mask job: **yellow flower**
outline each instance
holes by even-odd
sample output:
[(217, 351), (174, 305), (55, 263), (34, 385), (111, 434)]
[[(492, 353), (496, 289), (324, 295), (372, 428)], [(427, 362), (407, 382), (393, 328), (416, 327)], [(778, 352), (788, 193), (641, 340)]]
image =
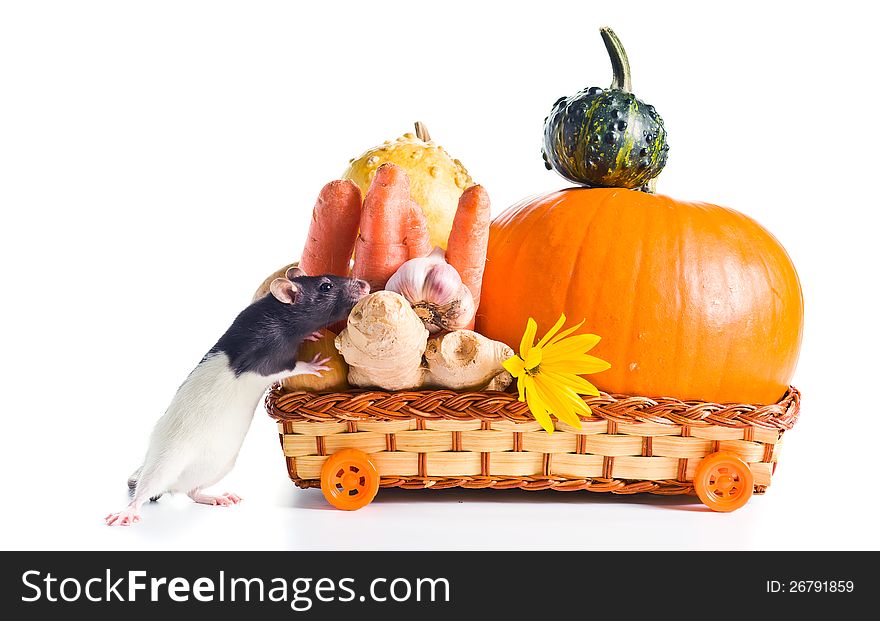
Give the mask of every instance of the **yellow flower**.
[(599, 343), (600, 337), (592, 334), (570, 336), (583, 325), (584, 321), (559, 333), (566, 320), (564, 313), (553, 327), (534, 345), (538, 324), (529, 317), (526, 330), (521, 341), (519, 353), (503, 362), (504, 368), (516, 378), (519, 392), (519, 400), (526, 402), (534, 417), (549, 434), (555, 429), (550, 414), (573, 427), (580, 428), (581, 422), (578, 414), (589, 416), (593, 413), (579, 395), (599, 396), (597, 388), (579, 375), (600, 372), (610, 368), (610, 363), (585, 353)]

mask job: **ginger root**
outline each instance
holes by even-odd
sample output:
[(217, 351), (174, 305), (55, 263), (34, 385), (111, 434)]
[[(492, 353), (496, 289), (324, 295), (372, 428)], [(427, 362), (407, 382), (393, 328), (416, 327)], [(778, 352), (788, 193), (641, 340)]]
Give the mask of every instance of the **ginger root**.
[(349, 383), (354, 386), (365, 387), (377, 387), (391, 391), (412, 389), (422, 385), (425, 370), (422, 366), (422, 357), (427, 343), (428, 331), (421, 320), (404, 297), (397, 293), (389, 291), (378, 291), (363, 298), (354, 307), (349, 315), (346, 328), (336, 337), (335, 345), (349, 366)]
[(488, 338), (471, 330), (457, 330), (429, 340), (424, 354), (428, 368), (425, 380), (426, 385), (458, 390), (504, 390), (511, 383), (513, 378), (502, 366), (502, 362), (514, 355), (513, 350), (505, 344)]
[(407, 300), (400, 294), (389, 291), (379, 291), (365, 297), (356, 304), (349, 316), (347, 326), (336, 338), (336, 347), (349, 366), (348, 380), (351, 385), (361, 387), (375, 387), (394, 391), (429, 387), (459, 390), (504, 390), (512, 381), (510, 374), (502, 368), (502, 362), (515, 354), (510, 347), (469, 330), (456, 330), (428, 340), (428, 331)]

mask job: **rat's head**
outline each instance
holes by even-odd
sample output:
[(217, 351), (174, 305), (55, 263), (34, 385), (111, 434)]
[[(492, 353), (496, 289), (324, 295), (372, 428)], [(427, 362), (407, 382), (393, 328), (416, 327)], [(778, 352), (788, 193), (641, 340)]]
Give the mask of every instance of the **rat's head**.
[(371, 290), (366, 281), (332, 275), (308, 276), (298, 268), (292, 267), (287, 272), (285, 278), (276, 278), (270, 285), (270, 293), (277, 300), (290, 306), (298, 322), (302, 324), (305, 331), (312, 331), (347, 318), (354, 305)]

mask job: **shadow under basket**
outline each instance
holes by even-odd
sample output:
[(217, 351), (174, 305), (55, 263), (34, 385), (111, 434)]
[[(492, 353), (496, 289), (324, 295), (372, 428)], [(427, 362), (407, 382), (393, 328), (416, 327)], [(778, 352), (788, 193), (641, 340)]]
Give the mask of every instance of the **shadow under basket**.
[(278, 422), (281, 443), (290, 478), (299, 488), (320, 487), (331, 504), (342, 509), (357, 509), (371, 502), (379, 486), (418, 489), (476, 488), (610, 492), (614, 493), (695, 494), (714, 511), (732, 511), (744, 505), (753, 493), (763, 493), (770, 484), (777, 463), (783, 433), (793, 427), (799, 415), (800, 393), (792, 386), (776, 405), (725, 404), (606, 394), (584, 398), (594, 416), (582, 418), (581, 430), (555, 420), (555, 432), (547, 435), (516, 394), (499, 392), (409, 391), (396, 392), (362, 391), (326, 393), (286, 392), (277, 384), (266, 397), (267, 413)]

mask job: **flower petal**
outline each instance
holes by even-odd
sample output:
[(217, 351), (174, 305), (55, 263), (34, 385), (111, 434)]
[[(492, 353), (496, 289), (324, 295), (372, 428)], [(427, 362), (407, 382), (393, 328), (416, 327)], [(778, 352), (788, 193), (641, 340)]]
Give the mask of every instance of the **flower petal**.
[(560, 317), (551, 329), (541, 338), (536, 347), (540, 348), (544, 346), (558, 331), (564, 324), (566, 320), (565, 314), (561, 314)]
[(585, 322), (585, 320), (581, 320), (578, 324), (561, 332), (548, 341), (547, 345), (551, 345), (565, 338), (579, 329)]
[(600, 391), (590, 382), (583, 378), (579, 378), (585, 385), (585, 392), (577, 391), (581, 394), (586, 394), (592, 396), (600, 396)]
[[(580, 413), (585, 415), (589, 415), (590, 411), (588, 407), (581, 397), (577, 393), (577, 391), (568, 386), (561, 384), (557, 384), (556, 389), (559, 397), (568, 403), (575, 413)], [(556, 378), (550, 378), (550, 382), (555, 382)]]
[(526, 392), (526, 399), (530, 410), (537, 421), (548, 434), (552, 434), (554, 430), (554, 426), (548, 412), (548, 409), (536, 390), (534, 390), (534, 384)]
[(529, 375), (524, 375), (517, 379), (517, 385), (519, 394), (518, 399), (521, 402), (526, 402), (525, 394), (527, 387), (531, 386), (532, 379)]
[(543, 358), (543, 353), (542, 349), (536, 346), (530, 350), (524, 362), (524, 369), (530, 371), (541, 365)]
[(576, 412), (588, 416), (592, 416), (592, 411), (582, 398), (572, 391), (568, 391), (563, 396), (570, 401)]
[(585, 354), (581, 354), (567, 359), (547, 361), (542, 359), (543, 368), (551, 371), (568, 373), (578, 375), (598, 373), (606, 370), (611, 367), (610, 363), (596, 357)]
[(535, 386), (540, 398), (550, 407), (552, 413), (560, 420), (576, 428), (580, 428), (581, 424), (571, 401), (566, 399), (561, 393), (569, 392), (564, 386), (554, 385), (553, 379), (547, 377), (542, 373), (536, 377)]
[(596, 388), (588, 381), (576, 375), (565, 373), (560, 373), (542, 368), (540, 375), (543, 376), (559, 385), (570, 389), (576, 393), (581, 394), (588, 394), (594, 396), (598, 396), (599, 394)]
[(524, 374), (524, 368), (525, 370), (524, 361), (518, 356), (513, 356), (502, 362), (503, 368), (509, 372), (513, 377), (518, 378)]
[(527, 322), (527, 326), (520, 343), (520, 356), (524, 361), (527, 357), (529, 352), (534, 344), (534, 340), (537, 330), (537, 324), (534, 319), (530, 317)]
[(564, 359), (585, 353), (594, 347), (600, 340), (600, 336), (589, 334), (584, 334), (571, 337), (544, 348), (544, 358), (549, 362), (560, 359)]
[(583, 410), (577, 410), (582, 416), (593, 417), (593, 414), (591, 409), (587, 404), (582, 401), (584, 400), (575, 395), (573, 398), (578, 400), (579, 404), (582, 406)]

